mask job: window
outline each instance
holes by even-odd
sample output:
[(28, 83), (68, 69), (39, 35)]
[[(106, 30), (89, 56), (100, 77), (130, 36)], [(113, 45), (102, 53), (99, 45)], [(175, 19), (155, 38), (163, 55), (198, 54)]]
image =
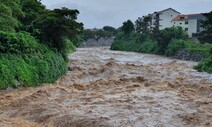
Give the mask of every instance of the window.
[(201, 32), (200, 31), (200, 29), (197, 29), (197, 33)]
[(180, 19), (184, 19), (186, 17), (182, 16), (181, 15)]
[(175, 22), (174, 23), (175, 25)]
[(182, 23), (179, 24), (182, 25)]
[(172, 15), (171, 16), (172, 18)]
[(185, 28), (186, 33), (188, 30), (188, 28)]
[(185, 24), (188, 24), (188, 21), (185, 21)]

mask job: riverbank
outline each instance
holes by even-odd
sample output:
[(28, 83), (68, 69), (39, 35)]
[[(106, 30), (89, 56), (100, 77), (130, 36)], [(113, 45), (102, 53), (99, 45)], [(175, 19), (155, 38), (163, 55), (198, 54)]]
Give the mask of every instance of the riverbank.
[(212, 75), (204, 72), (198, 72), (191, 68), (198, 63), (173, 59), (156, 55), (143, 54), (130, 52), (111, 51), (107, 48), (82, 48), (70, 55), (69, 70), (67, 74), (61, 78), (53, 85), (47, 85), (36, 88), (24, 88), (11, 91), (2, 91), (0, 98), (0, 126), (9, 127), (21, 127), (30, 126), (41, 127), (45, 126), (54, 127), (72, 127), (76, 126), (97, 127), (101, 126), (110, 127), (115, 126), (119, 127), (134, 126), (164, 126), (175, 127), (177, 126), (210, 127), (212, 124), (211, 116), (212, 98), (211, 90), (212, 86)]

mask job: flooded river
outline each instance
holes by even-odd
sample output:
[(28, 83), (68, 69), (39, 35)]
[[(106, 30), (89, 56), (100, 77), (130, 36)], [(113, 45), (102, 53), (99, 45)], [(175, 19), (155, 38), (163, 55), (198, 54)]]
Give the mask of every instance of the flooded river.
[(202, 72), (198, 72), (191, 68), (197, 64), (196, 62), (182, 61), (155, 55), (143, 54), (128, 52), (111, 51), (105, 46), (100, 48), (81, 48), (69, 56), (70, 60), (69, 65), (69, 71), (54, 84), (49, 84), (36, 88), (22, 88), (17, 90), (0, 92), (0, 127), (212, 127), (212, 75)]

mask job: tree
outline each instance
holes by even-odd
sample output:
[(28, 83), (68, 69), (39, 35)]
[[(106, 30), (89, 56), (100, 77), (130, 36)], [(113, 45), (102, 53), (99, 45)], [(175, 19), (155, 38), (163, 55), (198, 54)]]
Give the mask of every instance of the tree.
[(142, 18), (140, 16), (135, 22), (135, 28), (136, 32), (141, 33), (145, 33), (149, 31), (148, 28), (148, 24), (150, 23), (151, 19), (151, 17), (150, 16), (146, 16)]
[(105, 26), (104, 25), (103, 30), (111, 33), (114, 35), (116, 34), (116, 29), (113, 27), (109, 26)]
[(202, 37), (200, 37), (200, 40), (204, 42), (211, 43), (212, 43), (212, 10), (211, 12), (203, 14), (206, 18), (206, 20), (204, 21), (202, 21), (202, 26), (205, 30), (201, 33), (202, 35)]
[(95, 38), (95, 32), (91, 30), (87, 29), (83, 31), (83, 39), (86, 40), (93, 38)]
[(22, 8), (23, 14), (24, 12), (24, 16), (21, 20), (21, 21), (23, 24), (23, 25), (27, 26), (25, 25), (30, 25), (32, 22), (33, 21), (38, 18), (44, 13), (45, 13), (46, 10), (44, 5), (42, 5), (42, 3), (40, 1), (36, 0), (20, 0), (20, 5)]
[(24, 16), (24, 14), (20, 5), (20, 0), (0, 0), (0, 4), (1, 3), (5, 5), (10, 8), (12, 13), (12, 17), (18, 20), (22, 19)]
[(34, 32), (33, 32), (36, 37), (40, 40), (40, 42), (44, 43), (53, 48), (55, 48), (62, 53), (66, 48), (66, 45), (63, 40), (65, 39), (63, 38), (69, 39), (73, 42), (74, 40), (78, 40), (79, 34), (82, 33), (83, 28), (83, 24), (81, 23), (76, 22), (77, 16), (79, 13), (79, 11), (77, 10), (72, 10), (65, 8), (61, 8), (63, 9), (58, 9), (50, 10), (43, 14), (37, 19), (34, 21), (33, 21), (32, 25)]
[(122, 30), (124, 33), (125, 34), (127, 35), (134, 31), (134, 25), (132, 21), (131, 20), (127, 20), (127, 21), (123, 23)]
[(186, 39), (188, 36), (182, 28), (183, 27), (172, 27), (170, 28), (166, 28), (157, 32), (160, 32), (155, 34), (157, 35), (154, 36), (158, 42), (159, 47), (158, 48), (158, 54), (164, 55), (165, 51), (165, 50), (169, 44), (173, 39)]
[(15, 18), (13, 17), (12, 13), (13, 13), (11, 8), (2, 3), (0, 3), (0, 30), (2, 31), (15, 32), (18, 27), (20, 26), (19, 21)]
[(24, 13), (22, 11), (22, 10), (19, 4), (20, 1), (18, 0), (0, 0), (0, 30), (5, 31), (11, 32), (15, 32), (20, 29), (21, 23), (19, 21), (22, 17), (23, 19)]
[(101, 29), (99, 30), (97, 30), (96, 33), (96, 39), (100, 39), (101, 37), (105, 38), (106, 37), (112, 37), (113, 36), (111, 32), (105, 31)]

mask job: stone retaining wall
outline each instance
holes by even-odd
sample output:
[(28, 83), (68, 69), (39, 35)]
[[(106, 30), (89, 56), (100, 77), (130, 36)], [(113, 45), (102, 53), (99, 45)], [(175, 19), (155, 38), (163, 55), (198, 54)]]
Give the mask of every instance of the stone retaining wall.
[(194, 52), (186, 50), (182, 49), (184, 50), (179, 50), (174, 57), (174, 58), (184, 60), (195, 61), (198, 62), (196, 61), (200, 61), (204, 60), (204, 54), (200, 52)]
[(96, 38), (88, 39), (87, 41), (83, 41), (85, 42), (80, 46), (83, 47), (97, 47), (106, 46), (110, 46), (114, 40), (114, 38), (112, 37), (110, 38), (104, 38), (94, 39)]

